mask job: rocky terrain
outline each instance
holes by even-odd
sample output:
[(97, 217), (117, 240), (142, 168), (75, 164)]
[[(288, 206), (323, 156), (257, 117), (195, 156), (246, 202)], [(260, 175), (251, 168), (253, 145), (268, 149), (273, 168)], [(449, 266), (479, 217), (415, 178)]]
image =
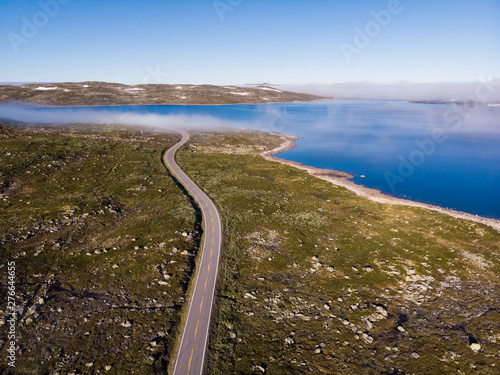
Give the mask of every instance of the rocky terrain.
[(0, 102), (15, 101), (23, 101), (43, 105), (62, 106), (125, 105), (183, 104), (203, 104), (207, 105), (230, 104), (248, 104), (290, 102), (300, 102), (318, 100), (323, 98), (316, 96), (280, 90), (269, 86), (245, 87), (232, 86), (192, 85), (146, 84), (131, 86), (115, 83), (95, 82), (36, 84), (16, 85), (0, 85)]
[(264, 147), (271, 149), (278, 146), (275, 139), (256, 134), (223, 135), (205, 134), (193, 137), (192, 146), (180, 152), (179, 162), (220, 207), (226, 234), (209, 356), (210, 374), (450, 374), (496, 374), (500, 365), (500, 247), (500, 233), (491, 227), (424, 209), (372, 202), (293, 167), (266, 160), (259, 155)]
[[(95, 126), (31, 127), (0, 123), (0, 248), (1, 301), (0, 308), (0, 372), (7, 374), (133, 374), (164, 373), (169, 363), (185, 303), (185, 296), (199, 245), (199, 222), (194, 208), (166, 171), (161, 161), (162, 151), (176, 142), (174, 136), (121, 127), (106, 127), (97, 131)], [(8, 340), (7, 278), (8, 262), (15, 262), (16, 365), (15, 372), (6, 363)]]
[[(281, 146), (283, 139), (278, 135), (246, 131), (234, 133), (206, 133), (193, 135), (190, 145), (179, 152), (178, 163), (217, 203), (224, 223), (224, 244), (208, 353), (208, 374), (494, 374), (500, 366), (500, 233), (491, 227), (420, 208), (391, 205), (371, 201), (296, 168), (262, 158), (261, 153)], [(15, 262), (16, 308), (16, 374), (164, 374), (171, 363), (200, 242), (200, 219), (197, 210), (166, 171), (161, 161), (162, 151), (175, 143), (177, 136), (117, 126), (30, 126), (0, 123), (0, 275), (7, 280), (9, 262)], [(8, 305), (5, 298), (0, 305), (0, 369), (7, 374), (15, 373), (7, 366)], [(7, 296), (9, 284), (2, 280), (0, 294)]]

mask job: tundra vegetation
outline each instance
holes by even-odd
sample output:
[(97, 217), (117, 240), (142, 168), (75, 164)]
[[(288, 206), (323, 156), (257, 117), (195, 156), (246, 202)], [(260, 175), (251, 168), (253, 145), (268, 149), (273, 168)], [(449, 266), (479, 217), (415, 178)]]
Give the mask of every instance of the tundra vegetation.
[(499, 258), (500, 234), (490, 227), (422, 209), (374, 203), (295, 168), (265, 160), (258, 155), (262, 150), (274, 148), (280, 137), (253, 133), (249, 134), (204, 134), (193, 137), (190, 146), (180, 151), (179, 162), (196, 183), (205, 189), (220, 209), (224, 223), (224, 245), (209, 352), (209, 374), (249, 373), (292, 374), (314, 373), (337, 374), (436, 374), (440, 373), (491, 374), (500, 370), (500, 321)]
[[(499, 233), (490, 227), (422, 209), (374, 203), (290, 166), (264, 160), (259, 154), (282, 143), (279, 135), (255, 132), (199, 133), (178, 153), (178, 163), (218, 205), (224, 225), (224, 244), (208, 353), (208, 374), (293, 374), (314, 373), (367, 374), (443, 373), (490, 374), (498, 371), (500, 350)], [(17, 339), (17, 369), (23, 373), (51, 374), (130, 373), (164, 373), (172, 358), (199, 243), (196, 210), (166, 171), (161, 161), (161, 153), (175, 142), (178, 137), (149, 131), (112, 126), (27, 127), (4, 124), (0, 127), (1, 234), (0, 273), (7, 275), (7, 261), (15, 261), (18, 310)], [(0, 350), (5, 353), (7, 341), (4, 329), (0, 329)], [(0, 362), (2, 370), (9, 371), (3, 355)], [(3, 318), (7, 304), (2, 298), (0, 307)], [(2, 282), (2, 295), (6, 295), (6, 285)]]
[[(14, 261), (16, 265), (17, 338), (15, 374), (160, 373), (167, 368), (185, 300), (186, 286), (192, 271), (198, 244), (195, 210), (187, 198), (168, 174), (161, 161), (162, 151), (176, 142), (176, 136), (120, 127), (100, 128), (87, 126), (46, 127), (23, 127), (2, 123), (0, 129), (0, 254), (1, 294), (6, 297), (7, 262)], [(2, 297), (0, 307), (0, 348), (1, 352), (0, 367), (7, 374), (11, 371), (6, 362), (7, 333), (5, 318), (7, 300)]]
[(266, 85), (251, 87), (202, 85), (143, 84), (131, 86), (115, 83), (89, 81), (78, 83), (71, 82), (50, 84), (0, 85), (0, 102), (21, 101), (46, 105), (69, 106), (104, 105), (117, 105), (188, 104), (196, 105), (201, 104), (226, 104), (296, 102), (312, 101), (326, 98), (317, 96), (280, 90)]

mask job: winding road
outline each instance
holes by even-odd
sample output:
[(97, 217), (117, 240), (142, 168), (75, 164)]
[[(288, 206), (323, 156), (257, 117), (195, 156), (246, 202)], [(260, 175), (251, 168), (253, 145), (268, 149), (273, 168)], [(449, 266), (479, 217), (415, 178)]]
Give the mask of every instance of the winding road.
[(219, 214), (214, 204), (202, 190), (192, 182), (190, 178), (179, 168), (174, 159), (175, 152), (189, 140), (189, 134), (184, 131), (179, 130), (182, 136), (181, 140), (167, 151), (164, 156), (164, 162), (177, 179), (197, 202), (201, 210), (203, 218), (203, 242), (201, 258), (190, 303), (174, 368), (174, 375), (202, 375), (208, 340), (210, 321), (214, 298), (219, 262), (221, 243), (221, 223)]

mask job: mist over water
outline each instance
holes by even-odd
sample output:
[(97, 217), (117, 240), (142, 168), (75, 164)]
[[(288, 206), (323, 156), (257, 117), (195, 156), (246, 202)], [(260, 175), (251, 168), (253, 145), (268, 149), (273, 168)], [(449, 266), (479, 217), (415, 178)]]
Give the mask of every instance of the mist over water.
[(281, 89), (333, 98), (365, 99), (382, 100), (447, 100), (452, 99), (464, 101), (474, 100), (489, 103), (493, 102), (500, 103), (500, 79), (494, 79), (486, 76), (479, 78), (477, 82), (446, 82), (424, 83), (403, 82), (387, 83), (365, 82), (349, 82), (333, 84), (286, 85), (280, 86)]
[(485, 216), (500, 218), (500, 201), (498, 197), (500, 182), (500, 107), (419, 104), (389, 101), (336, 100), (307, 103), (296, 103), (256, 105), (198, 106), (136, 106), (57, 108), (10, 105), (0, 105), (0, 117), (30, 122), (55, 123), (83, 123), (141, 125), (163, 129), (209, 130), (230, 127), (282, 132), (303, 137), (297, 143), (298, 147), (279, 155), (287, 159), (318, 167), (345, 171), (354, 175), (354, 182), (394, 195)]

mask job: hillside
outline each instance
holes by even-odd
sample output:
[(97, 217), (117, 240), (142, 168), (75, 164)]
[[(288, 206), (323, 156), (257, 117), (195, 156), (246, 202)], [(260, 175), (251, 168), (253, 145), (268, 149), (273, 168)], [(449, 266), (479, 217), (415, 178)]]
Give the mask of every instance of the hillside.
[(279, 90), (269, 86), (248, 87), (201, 85), (184, 85), (146, 84), (131, 86), (115, 83), (95, 82), (36, 84), (16, 85), (0, 85), (0, 102), (15, 101), (22, 101), (45, 105), (60, 106), (122, 105), (182, 104), (199, 105), (244, 104), (256, 104), (286, 102), (299, 102), (319, 100), (324, 98), (317, 96)]

